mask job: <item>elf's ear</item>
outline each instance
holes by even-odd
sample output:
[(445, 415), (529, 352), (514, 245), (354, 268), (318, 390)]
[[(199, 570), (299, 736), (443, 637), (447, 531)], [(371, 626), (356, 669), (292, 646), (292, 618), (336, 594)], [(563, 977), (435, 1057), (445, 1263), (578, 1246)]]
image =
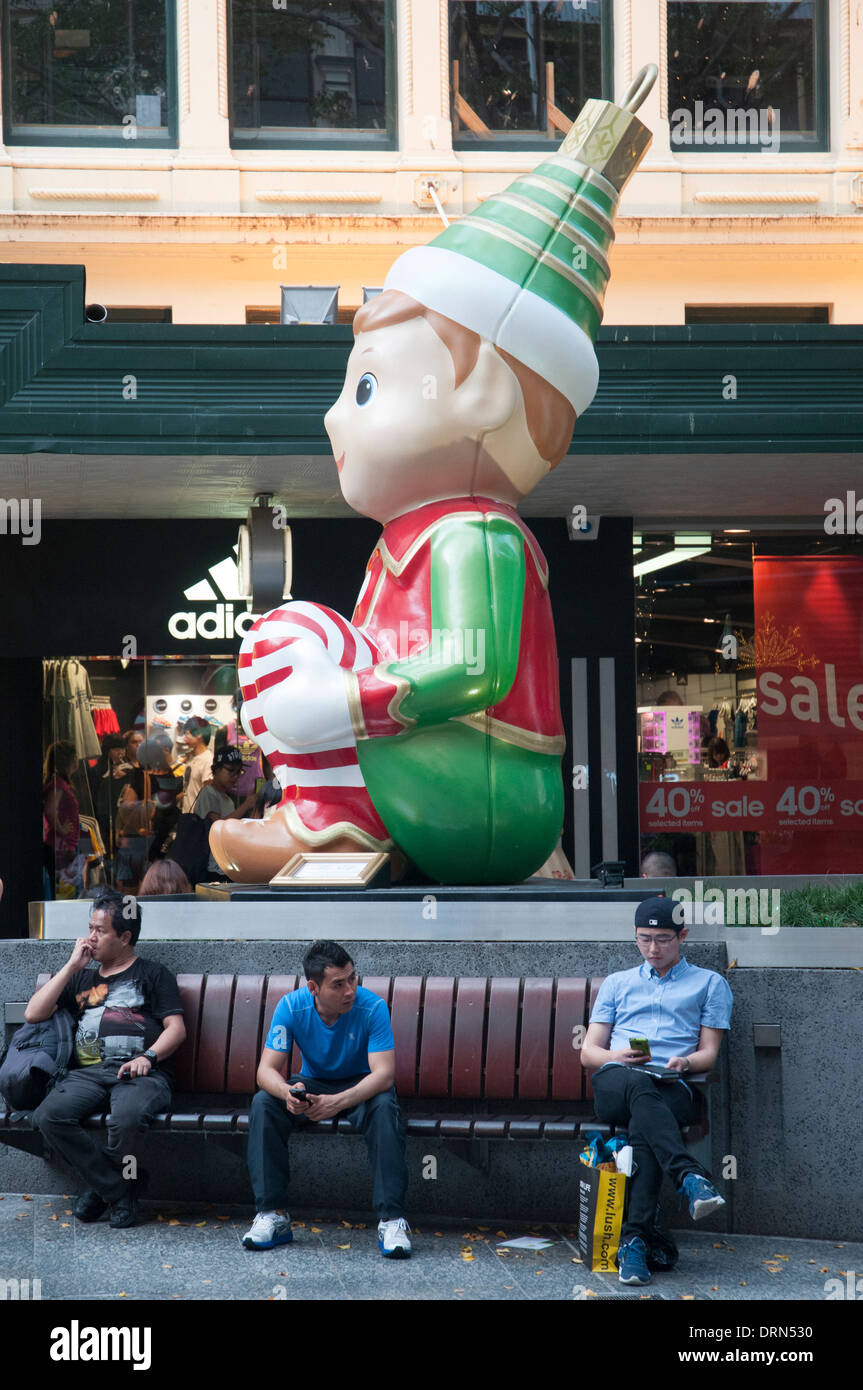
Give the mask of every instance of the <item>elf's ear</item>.
[(472, 435), (496, 430), (506, 423), (517, 409), (521, 400), (521, 388), (514, 374), (489, 341), (482, 339), (475, 367), (454, 392), (455, 411), (467, 434)]

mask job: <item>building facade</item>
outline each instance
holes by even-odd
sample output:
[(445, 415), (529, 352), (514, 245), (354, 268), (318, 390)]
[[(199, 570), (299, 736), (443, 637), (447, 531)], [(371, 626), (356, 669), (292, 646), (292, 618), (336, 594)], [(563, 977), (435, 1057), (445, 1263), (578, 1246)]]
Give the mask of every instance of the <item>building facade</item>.
[[(232, 574), (235, 525), (259, 493), (284, 506), (294, 534), (294, 596), (321, 599), (349, 615), (375, 535), (341, 500), (322, 417), (339, 390), (355, 311), (397, 258), (537, 165), (590, 95), (619, 96), (645, 62), (656, 62), (660, 77), (640, 113), (655, 137), (623, 196), (600, 340), (601, 391), (576, 430), (568, 456), (522, 507), (550, 560), (567, 743), (563, 849), (581, 878), (602, 858), (638, 874), (644, 852), (664, 852), (684, 877), (863, 871), (863, 656), (860, 591), (863, 262), (863, 0), (811, 0), (789, 15), (766, 3), (629, 0), (518, 4), (389, 0), (311, 7), (266, 0), (37, 4), (3, 0), (2, 139), (0, 146), (0, 319), (4, 328), (0, 452), (4, 504), (2, 680), (9, 717), (2, 812), (24, 877), (5, 897), (6, 931), (21, 931), (23, 903), (43, 892), (39, 854), (40, 760), (71, 729), (70, 701), (50, 683), (57, 663), (78, 662), (122, 729), (194, 716), (231, 725), (232, 665), (246, 613)], [(280, 286), (337, 286), (340, 324), (279, 326)], [(92, 778), (77, 771), (80, 808), (112, 839), (117, 805), (99, 818)], [(39, 501), (41, 544), (25, 536), (25, 503)], [(107, 322), (84, 321), (84, 304), (107, 307)]]

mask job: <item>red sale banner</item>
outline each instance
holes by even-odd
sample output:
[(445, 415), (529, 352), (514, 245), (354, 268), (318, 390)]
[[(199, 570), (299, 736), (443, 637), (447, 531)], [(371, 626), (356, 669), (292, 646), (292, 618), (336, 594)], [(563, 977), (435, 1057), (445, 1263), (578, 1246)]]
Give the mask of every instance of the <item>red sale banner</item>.
[[(784, 815), (761, 835), (760, 873), (860, 872), (863, 867), (863, 817), (840, 812), (845, 802), (856, 808), (860, 795), (853, 789), (863, 778), (863, 558), (839, 556), (818, 558), (760, 557), (754, 561), (755, 653), (757, 684), (758, 752), (764, 753), (769, 787), (792, 789)], [(805, 789), (803, 816), (799, 801)], [(749, 818), (746, 829), (756, 828)]]
[[(640, 821), (643, 833), (757, 830), (783, 832), (818, 829), (838, 830), (858, 841), (863, 831), (863, 781), (848, 781), (812, 783), (746, 780), (735, 780), (730, 782), (644, 783), (640, 785)], [(834, 871), (827, 866), (822, 872)], [(834, 835), (832, 845), (839, 843)]]

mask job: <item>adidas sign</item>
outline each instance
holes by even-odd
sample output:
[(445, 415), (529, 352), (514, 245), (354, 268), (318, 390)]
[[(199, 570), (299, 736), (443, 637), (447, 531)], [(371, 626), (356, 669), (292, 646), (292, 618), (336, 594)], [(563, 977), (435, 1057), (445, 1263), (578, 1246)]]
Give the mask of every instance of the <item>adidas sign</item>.
[[(205, 579), (184, 590), (184, 599), (193, 602), (206, 601), (214, 605), (203, 611), (195, 609), (175, 611), (168, 619), (168, 631), (175, 640), (184, 641), (242, 638), (260, 615), (246, 611), (242, 597), (239, 592), (236, 560), (230, 557), (209, 568), (208, 572), (212, 580)], [(234, 601), (238, 601), (238, 612), (234, 606)]]

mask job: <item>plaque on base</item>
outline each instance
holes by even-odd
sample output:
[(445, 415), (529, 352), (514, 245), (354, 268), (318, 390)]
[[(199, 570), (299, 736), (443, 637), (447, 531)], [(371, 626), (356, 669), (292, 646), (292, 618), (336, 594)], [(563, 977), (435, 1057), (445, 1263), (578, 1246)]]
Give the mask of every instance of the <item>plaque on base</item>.
[[(330, 853), (309, 853), (301, 852), (292, 856), (279, 872), (270, 881), (270, 887), (303, 889), (312, 888), (364, 888), (369, 886), (389, 869), (390, 855), (384, 852)], [(379, 882), (376, 886), (386, 886)]]

